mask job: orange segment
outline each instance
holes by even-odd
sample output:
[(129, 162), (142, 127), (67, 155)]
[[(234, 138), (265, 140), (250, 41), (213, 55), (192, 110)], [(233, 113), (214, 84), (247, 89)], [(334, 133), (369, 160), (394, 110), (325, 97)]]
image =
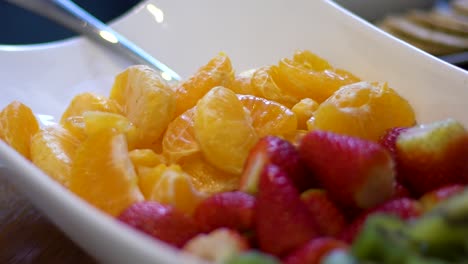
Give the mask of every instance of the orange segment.
[(254, 73), (258, 70), (256, 69), (250, 69), (252, 70), (245, 71), (240, 73), (236, 75), (232, 83), (228, 88), (232, 90), (237, 94), (254, 94), (253, 85), (252, 87), (251, 83)]
[(63, 124), (67, 118), (74, 116), (81, 116), (84, 112), (89, 111), (98, 111), (114, 113), (121, 114), (122, 110), (119, 104), (115, 101), (99, 95), (91, 93), (82, 93), (75, 96), (63, 114), (59, 123)]
[(238, 95), (239, 100), (240, 100), (245, 108), (249, 110), (252, 121), (252, 124), (260, 138), (269, 135), (279, 136), (294, 132), (297, 127), (297, 119), (295, 114), (288, 108), (276, 102), (250, 95)]
[(143, 197), (138, 187), (138, 181), (136, 173), (128, 154), (127, 143), (124, 135), (111, 130), (103, 130), (98, 133), (90, 135), (81, 145), (77, 150), (71, 169), (70, 190), (91, 204), (105, 212), (115, 216), (119, 214), (127, 207), (135, 202), (142, 201)]
[(190, 108), (196, 105), (197, 101), (205, 95), (211, 88), (218, 86), (224, 86), (229, 87), (234, 77), (232, 66), (229, 58), (225, 53), (220, 53), (197, 71), (195, 74), (176, 88), (176, 116), (180, 115)]
[(320, 103), (325, 100), (341, 87), (348, 84), (354, 83), (359, 81), (359, 79), (350, 73), (343, 70), (337, 70), (331, 67), (326, 61), (314, 54), (308, 51), (297, 51), (292, 60), (287, 58), (282, 59), (279, 64), (278, 74), (280, 80), (288, 90), (286, 91), (299, 98), (310, 98)]
[(320, 105), (314, 115), (314, 120), (313, 125), (314, 129), (327, 130), (338, 133), (350, 135), (376, 141), (384, 134), (386, 130), (394, 127), (405, 126), (411, 126), (415, 124), (415, 115), (413, 110), (409, 103), (399, 95), (385, 83), (377, 83), (361, 82), (343, 87), (332, 96)]
[(87, 136), (98, 133), (103, 130), (114, 129), (118, 132), (123, 133), (126, 137), (129, 149), (132, 150), (137, 143), (138, 137), (136, 128), (125, 116), (117, 114), (95, 111), (91, 111), (83, 113), (83, 119), (85, 127), (85, 133)]
[(205, 193), (213, 194), (221, 192), (232, 191), (238, 189), (239, 185), (239, 178), (237, 175), (228, 173), (221, 170), (215, 167), (208, 163), (202, 155), (198, 154), (185, 158), (180, 161), (180, 164), (183, 170), (190, 176), (195, 187), (199, 190)]
[(182, 171), (179, 165), (173, 165), (167, 166), (164, 164), (160, 164), (152, 169), (139, 174), (139, 185), (146, 199), (156, 201), (163, 204), (171, 205), (185, 213), (191, 214), (196, 207), (206, 196), (195, 188), (192, 183), (189, 175)]
[(0, 113), (0, 138), (25, 157), (25, 158), (30, 159), (30, 144), (31, 138), (39, 129), (38, 123), (31, 109), (25, 105), (17, 101), (14, 101), (5, 107)]
[(129, 152), (129, 156), (135, 168), (142, 167), (154, 167), (160, 164), (162, 164), (166, 163), (166, 162), (165, 158), (161, 155), (154, 152), (153, 150), (149, 149), (136, 149)]
[(314, 112), (318, 109), (319, 105), (319, 104), (312, 99), (308, 98), (303, 99), (293, 106), (291, 110), (296, 114), (298, 123), (297, 122), (298, 129), (302, 129), (303, 130), (307, 129), (307, 121), (312, 117)]
[(162, 141), (163, 155), (168, 158), (169, 161), (173, 163), (177, 162), (179, 159), (196, 153), (200, 151), (200, 148), (195, 138), (194, 125), (194, 121), (195, 107), (193, 107), (172, 121), (169, 125), (165, 133)]
[(289, 107), (295, 104), (299, 99), (294, 96), (291, 96), (287, 91), (288, 88), (283, 88), (283, 85), (279, 82), (278, 67), (276, 66), (268, 66), (266, 67), (262, 67), (258, 69), (254, 72), (252, 77), (251, 84), (253, 91), (252, 95), (258, 96), (270, 100), (275, 101)]
[(205, 157), (211, 164), (224, 171), (235, 174), (240, 174), (246, 159), (250, 150), (257, 141), (258, 137), (253, 127), (251, 118), (234, 92), (224, 87), (215, 87), (206, 94), (197, 104), (194, 121), (195, 134), (196, 138)]
[(156, 71), (146, 66), (140, 65), (136, 65), (128, 68), (117, 76), (111, 91), (110, 98), (115, 99), (123, 108), (124, 114), (137, 129), (137, 139), (135, 143), (135, 148), (152, 148), (160, 142), (160, 137), (174, 116), (175, 106), (175, 97), (174, 92)]
[(78, 139), (81, 141), (85, 139), (87, 137), (85, 129), (85, 124), (84, 117), (82, 116), (70, 116), (62, 121), (61, 123), (62, 127), (68, 131)]
[(54, 179), (66, 187), (69, 186), (71, 171), (71, 166), (75, 152), (81, 142), (67, 130), (58, 125), (54, 125), (46, 128), (40, 131), (33, 136), (31, 142), (31, 159), (34, 164)]

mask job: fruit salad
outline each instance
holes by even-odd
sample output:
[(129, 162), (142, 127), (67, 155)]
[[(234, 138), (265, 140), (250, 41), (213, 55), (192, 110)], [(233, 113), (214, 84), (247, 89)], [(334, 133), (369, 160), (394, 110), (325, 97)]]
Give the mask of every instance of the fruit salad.
[(418, 124), (412, 106), (386, 83), (363, 80), (348, 71), (336, 68), (324, 59), (308, 51), (298, 51), (290, 58), (281, 59), (278, 63), (242, 72), (235, 72), (227, 55), (221, 52), (187, 79), (175, 85), (169, 85), (151, 68), (140, 65), (132, 66), (117, 75), (109, 95), (82, 93), (74, 97), (56, 124), (40, 127), (31, 108), (17, 101), (10, 103), (0, 113), (0, 138), (61, 185), (106, 214), (154, 238), (207, 261), (230, 264), (393, 263), (459, 263), (468, 258), (468, 192), (464, 189), (468, 181), (468, 131), (454, 119), (438, 120), (428, 124)]

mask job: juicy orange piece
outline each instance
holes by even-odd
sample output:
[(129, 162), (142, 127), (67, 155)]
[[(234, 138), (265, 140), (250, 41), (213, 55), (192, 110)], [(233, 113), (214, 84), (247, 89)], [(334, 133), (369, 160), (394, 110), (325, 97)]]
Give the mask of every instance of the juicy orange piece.
[(124, 116), (122, 115), (110, 113), (95, 111), (89, 111), (84, 113), (83, 114), (83, 120), (85, 124), (84, 129), (87, 136), (97, 133), (103, 130), (111, 129), (115, 129), (117, 131), (126, 135), (128, 147), (131, 151), (137, 143), (138, 137), (136, 127)]
[(72, 165), (70, 182), (69, 186), (70, 190), (91, 204), (104, 211), (114, 216), (119, 214), (127, 207), (135, 202), (142, 201), (143, 197), (138, 187), (138, 182), (137, 175), (128, 154), (127, 143), (124, 135), (113, 130), (109, 129), (90, 135), (80, 146), (77, 150)]
[(65, 118), (61, 123), (62, 126), (78, 139), (81, 141), (85, 139), (87, 137), (85, 129), (85, 124), (84, 117), (82, 116), (72, 116)]
[(211, 88), (218, 86), (224, 86), (229, 87), (234, 77), (232, 66), (229, 58), (225, 53), (220, 53), (197, 71), (196, 73), (177, 87), (176, 88), (176, 116), (180, 115), (190, 108), (196, 105), (197, 101), (205, 95)]
[(243, 106), (249, 110), (252, 120), (252, 124), (260, 138), (269, 135), (279, 136), (294, 132), (297, 127), (297, 119), (295, 114), (288, 108), (276, 102), (250, 95), (238, 95), (239, 100), (242, 102)]
[(415, 124), (415, 115), (413, 110), (409, 103), (399, 95), (385, 83), (377, 83), (361, 82), (343, 87), (332, 96), (320, 105), (314, 114), (314, 120), (313, 125), (314, 129), (327, 130), (338, 133), (350, 135), (376, 141), (390, 128), (402, 126), (411, 126)]
[(161, 164), (151, 169), (139, 174), (139, 185), (146, 199), (156, 201), (162, 204), (166, 204), (171, 205), (185, 213), (191, 214), (196, 207), (206, 196), (206, 195), (198, 191), (192, 184), (190, 176), (183, 172), (179, 165), (174, 165), (166, 166), (165, 164)]
[(251, 83), (253, 76), (257, 69), (252, 69), (240, 73), (236, 75), (233, 81), (229, 87), (232, 90), (237, 94), (252, 94), (252, 96), (255, 92)]
[(31, 159), (34, 164), (54, 179), (66, 187), (69, 186), (71, 171), (71, 166), (75, 152), (81, 142), (67, 130), (59, 125), (55, 125), (46, 128), (40, 131), (33, 136), (31, 142)]
[(282, 87), (284, 86), (279, 82), (278, 67), (276, 66), (268, 66), (266, 67), (262, 67), (258, 69), (254, 72), (251, 80), (251, 84), (253, 92), (252, 95), (260, 97), (280, 103), (288, 107), (290, 107), (296, 103), (299, 99), (284, 91), (287, 89)]
[(62, 125), (67, 118), (74, 116), (81, 116), (84, 112), (89, 111), (98, 111), (122, 114), (122, 110), (119, 104), (115, 101), (99, 95), (91, 93), (82, 93), (75, 96), (67, 108), (62, 115), (60, 122)]
[(106, 129), (113, 129), (126, 135), (129, 149), (134, 149), (137, 139), (137, 134), (136, 127), (124, 116), (119, 114), (97, 111), (87, 111), (82, 114), (82, 116), (72, 116), (65, 119), (62, 126), (66, 129), (81, 141), (90, 135)]
[(200, 151), (200, 148), (195, 138), (194, 125), (194, 121), (195, 107), (193, 107), (172, 121), (169, 125), (163, 137), (162, 144), (163, 151), (163, 155), (168, 158), (171, 163), (175, 163), (181, 158), (194, 154)]
[(216, 87), (211, 90), (197, 103), (194, 121), (195, 135), (202, 151), (207, 160), (213, 165), (224, 171), (235, 174), (240, 174), (246, 159), (250, 150), (257, 141), (258, 137), (253, 127), (251, 118), (234, 92), (224, 87)]
[(287, 89), (288, 92), (299, 98), (310, 98), (320, 103), (325, 100), (341, 87), (348, 84), (354, 83), (359, 81), (359, 79), (350, 73), (343, 70), (337, 70), (333, 68), (323, 59), (308, 51), (297, 51), (292, 60), (287, 58), (282, 59), (279, 64), (278, 74), (280, 80)]
[(31, 109), (25, 105), (17, 101), (14, 101), (5, 107), (0, 113), (0, 138), (25, 157), (25, 158), (30, 159), (30, 144), (31, 138), (39, 129), (38, 123)]
[(136, 149), (129, 152), (129, 156), (135, 168), (142, 167), (154, 167), (160, 164), (162, 164), (166, 163), (166, 162), (165, 158), (161, 155), (154, 152), (153, 150), (149, 149)]
[(206, 160), (201, 154), (197, 154), (185, 158), (180, 161), (180, 165), (185, 172), (190, 176), (195, 187), (199, 190), (205, 193), (213, 194), (222, 192), (231, 191), (235, 190), (239, 188), (239, 179), (238, 175), (233, 174), (225, 172), (215, 167), (208, 162)]
[(303, 99), (293, 106), (291, 110), (296, 114), (298, 123), (297, 122), (298, 129), (302, 129), (303, 130), (307, 129), (307, 121), (312, 117), (314, 112), (316, 111), (319, 106), (319, 104), (312, 99), (308, 98)]
[(160, 137), (174, 116), (175, 106), (175, 96), (173, 91), (157, 72), (147, 66), (137, 65), (128, 68), (117, 76), (111, 91), (110, 98), (115, 99), (123, 108), (124, 114), (137, 129), (137, 139), (135, 143), (135, 148), (152, 148), (160, 142)]

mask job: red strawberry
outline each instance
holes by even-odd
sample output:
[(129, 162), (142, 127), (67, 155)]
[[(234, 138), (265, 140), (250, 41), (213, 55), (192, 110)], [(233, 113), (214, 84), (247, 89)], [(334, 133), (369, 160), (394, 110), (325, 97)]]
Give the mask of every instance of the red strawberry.
[(401, 133), (397, 140), (396, 147), (398, 170), (398, 174), (402, 184), (403, 184), (409, 189), (411, 193), (418, 197), (425, 193), (450, 184), (463, 184), (468, 178), (468, 133), (461, 124), (454, 120), (449, 119), (431, 124), (413, 127)]
[(221, 228), (216, 230), (215, 230), (208, 234), (199, 234), (186, 243), (183, 250), (210, 262), (219, 263), (223, 263), (235, 256), (240, 254), (249, 248), (247, 240), (236, 231), (225, 228)]
[(257, 198), (255, 217), (255, 229), (260, 249), (266, 252), (280, 256), (286, 254), (297, 247), (314, 238), (318, 235), (314, 223), (314, 219), (301, 199), (297, 190), (293, 185), (287, 174), (277, 166), (273, 165), (266, 165), (260, 177), (259, 190)]
[(289, 142), (280, 138), (272, 136), (266, 136), (258, 141), (258, 142), (250, 152), (241, 177), (240, 190), (252, 194), (257, 193), (260, 175), (264, 167), (269, 164), (273, 164), (278, 166), (289, 175), (295, 186), (301, 191), (313, 186), (313, 181), (308, 174), (305, 167), (301, 161), (297, 149)]
[(312, 240), (293, 252), (289, 256), (285, 258), (284, 264), (320, 264), (323, 257), (327, 256), (331, 251), (338, 250), (346, 250), (348, 247), (348, 245), (342, 241), (331, 238), (324, 237)]
[(465, 186), (458, 184), (455, 184), (451, 185), (445, 186), (425, 194), (421, 197), (420, 201), (425, 211), (429, 211), (430, 210), (438, 204), (443, 201), (451, 197), (452, 196), (461, 192), (465, 189)]
[(408, 129), (407, 127), (396, 127), (386, 131), (386, 133), (382, 137), (379, 142), (383, 147), (387, 149), (392, 156), (394, 158), (395, 158), (396, 152), (396, 141), (400, 134)]
[(394, 193), (393, 197), (392, 195), (392, 201), (393, 199), (404, 198), (410, 198), (411, 196), (411, 195), (408, 189), (402, 185), (398, 182), (395, 182)]
[(303, 138), (299, 147), (299, 152), (301, 157), (317, 179), (327, 191), (331, 198), (341, 206), (345, 207), (362, 208), (368, 208), (376, 205), (388, 199), (393, 195), (394, 187), (394, 163), (388, 152), (381, 146), (377, 143), (357, 138), (324, 131), (312, 131)]
[(200, 233), (199, 227), (193, 219), (186, 215), (178, 211), (173, 206), (162, 205), (156, 202), (139, 202), (133, 204), (120, 214), (118, 218), (121, 221), (153, 237), (178, 247), (182, 247), (189, 239)]
[(320, 190), (316, 189), (312, 189), (305, 192), (301, 195), (302, 200), (304, 201), (312, 215), (314, 219), (319, 232), (321, 235), (334, 237), (340, 233), (346, 225), (345, 218), (341, 211), (337, 208), (335, 204), (329, 199), (325, 191)]
[(243, 192), (237, 191), (233, 192), (227, 192), (215, 194), (201, 202), (196, 209), (194, 213), (194, 218), (205, 231), (208, 232), (221, 227), (225, 227), (241, 231), (247, 231), (253, 227), (253, 220), (255, 201), (255, 197)]
[(400, 199), (392, 200), (375, 207), (367, 210), (358, 217), (341, 233), (340, 238), (348, 243), (352, 243), (357, 234), (361, 231), (363, 225), (369, 216), (376, 213), (381, 213), (390, 214), (398, 217), (404, 220), (406, 220), (419, 217), (423, 212), (421, 204), (418, 201), (407, 198), (402, 198)]

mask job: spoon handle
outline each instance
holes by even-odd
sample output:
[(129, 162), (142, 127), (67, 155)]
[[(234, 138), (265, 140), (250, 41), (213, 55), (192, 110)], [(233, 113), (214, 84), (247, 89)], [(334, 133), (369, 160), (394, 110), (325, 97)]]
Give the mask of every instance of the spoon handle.
[(181, 78), (177, 73), (161, 62), (156, 59), (139, 47), (84, 10), (70, 0), (5, 0), (8, 2), (50, 19), (60, 24), (73, 31), (84, 35), (120, 54), (127, 56), (133, 62), (137, 64), (144, 64), (152, 67), (159, 71), (164, 79), (171, 81), (179, 81)]

